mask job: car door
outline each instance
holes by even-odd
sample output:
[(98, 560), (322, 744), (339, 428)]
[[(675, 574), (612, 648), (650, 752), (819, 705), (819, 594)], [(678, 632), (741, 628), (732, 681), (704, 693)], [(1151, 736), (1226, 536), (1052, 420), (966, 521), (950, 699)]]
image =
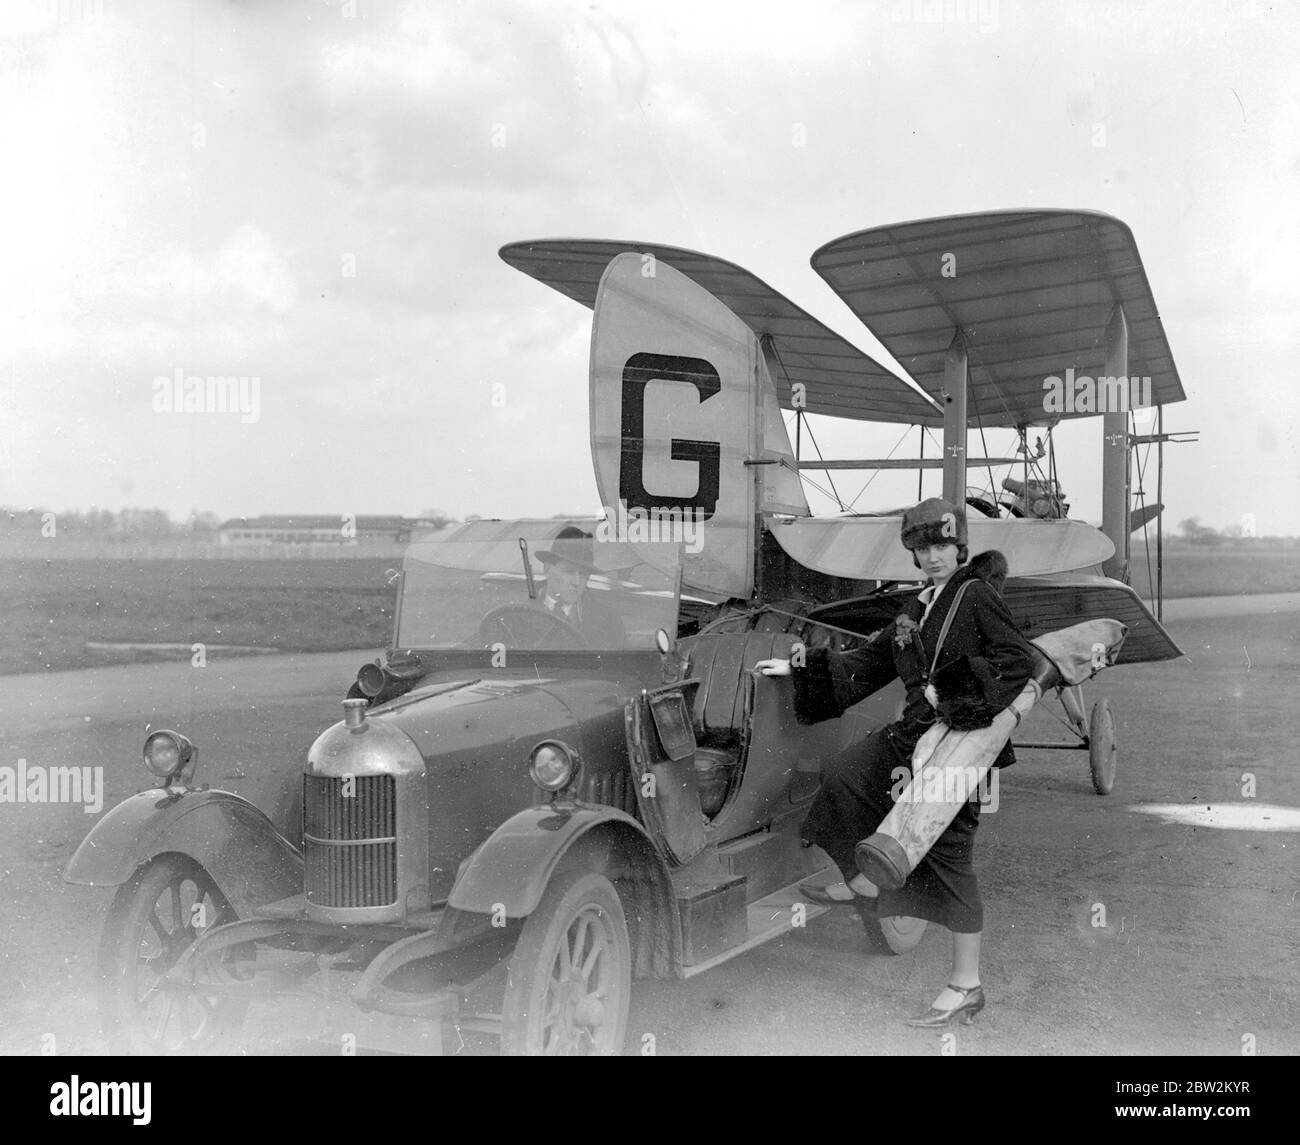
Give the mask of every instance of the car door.
[(695, 770), (695, 740), (685, 690), (697, 682), (688, 681), (642, 692), (625, 702), (624, 711), (629, 758), (638, 803), (645, 826), (671, 864), (681, 866), (693, 860), (706, 846), (705, 819), (701, 809)]

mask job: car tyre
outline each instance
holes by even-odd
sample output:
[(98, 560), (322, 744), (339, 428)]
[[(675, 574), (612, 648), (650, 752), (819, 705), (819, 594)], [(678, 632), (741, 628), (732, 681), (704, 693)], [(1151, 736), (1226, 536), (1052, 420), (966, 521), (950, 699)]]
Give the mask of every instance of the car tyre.
[(609, 1056), (621, 1054), (626, 1033), (631, 987), (631, 948), (623, 905), (612, 883), (600, 872), (573, 870), (556, 874), (524, 926), (509, 962), (503, 1007), (501, 1049), (505, 1055), (552, 1056)]
[(142, 867), (117, 893), (110, 908), (99, 952), (99, 1007), (104, 1032), (115, 1052), (152, 1055), (212, 1053), (229, 1047), (243, 1020), (248, 1002), (230, 998), (174, 994), (158, 988), (162, 979), (202, 930), (236, 920), (237, 914), (206, 871), (192, 859), (176, 854), (163, 856)]

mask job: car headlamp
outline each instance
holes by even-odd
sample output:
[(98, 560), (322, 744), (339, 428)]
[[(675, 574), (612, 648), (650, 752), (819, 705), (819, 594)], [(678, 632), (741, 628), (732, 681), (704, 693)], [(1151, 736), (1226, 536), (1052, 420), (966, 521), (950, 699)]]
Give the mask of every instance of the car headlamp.
[(178, 732), (163, 729), (150, 734), (144, 743), (143, 754), (144, 763), (152, 773), (165, 780), (171, 779), (182, 773), (195, 759), (196, 749), (189, 739)]
[(533, 748), (529, 757), (529, 774), (535, 784), (545, 792), (558, 793), (575, 784), (580, 770), (580, 758), (576, 751), (560, 741), (543, 741)]

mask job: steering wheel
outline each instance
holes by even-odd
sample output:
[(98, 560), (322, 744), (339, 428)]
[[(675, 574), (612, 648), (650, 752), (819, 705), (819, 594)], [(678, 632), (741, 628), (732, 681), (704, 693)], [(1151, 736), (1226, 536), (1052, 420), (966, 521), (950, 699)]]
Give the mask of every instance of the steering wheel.
[[(540, 647), (552, 628), (558, 628), (565, 641), (557, 647), (587, 648), (589, 644), (580, 629), (567, 620), (541, 607), (509, 603), (492, 609), (484, 615), (479, 624), (479, 636), (485, 646), (495, 642), (492, 629), (495, 624), (505, 633), (507, 646), (535, 649)], [(506, 620), (512, 616), (523, 623), (522, 635), (518, 634)], [(541, 629), (537, 636), (530, 642), (526, 638), (529, 626), (537, 627), (540, 621)]]

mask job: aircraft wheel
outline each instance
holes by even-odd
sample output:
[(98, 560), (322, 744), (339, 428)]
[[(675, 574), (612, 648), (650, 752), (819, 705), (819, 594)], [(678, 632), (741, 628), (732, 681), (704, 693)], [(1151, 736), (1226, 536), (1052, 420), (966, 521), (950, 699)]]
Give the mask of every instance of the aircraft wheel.
[(859, 913), (870, 947), (875, 953), (896, 955), (911, 952), (920, 942), (929, 924), (924, 919), (902, 916), (876, 917), (871, 909), (860, 909)]
[(1117, 757), (1113, 716), (1107, 699), (1102, 698), (1093, 705), (1089, 720), (1089, 766), (1094, 789), (1100, 795), (1110, 794), (1113, 787)]
[(625, 914), (616, 889), (602, 873), (574, 869), (556, 876), (525, 924), (509, 964), (503, 1011), (501, 1046), (502, 1055), (609, 1056), (621, 1054), (625, 1038), (631, 990), (631, 949)]
[(893, 953), (900, 954), (909, 952), (919, 944), (928, 926), (927, 920), (918, 918), (902, 916), (880, 918), (879, 925), (884, 942)]

